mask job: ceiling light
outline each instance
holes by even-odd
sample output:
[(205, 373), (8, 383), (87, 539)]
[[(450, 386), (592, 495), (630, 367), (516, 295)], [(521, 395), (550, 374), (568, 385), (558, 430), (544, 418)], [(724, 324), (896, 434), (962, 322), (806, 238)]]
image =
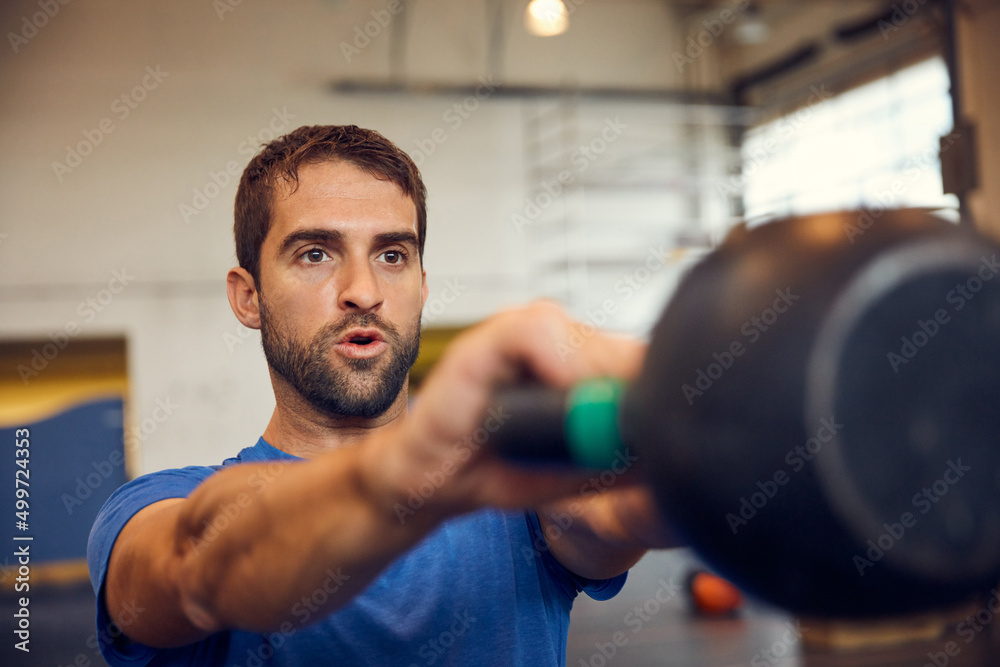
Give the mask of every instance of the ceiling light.
[(743, 13), (734, 30), (734, 37), (737, 42), (742, 45), (754, 45), (766, 42), (770, 36), (770, 26), (763, 20), (759, 6), (755, 3), (750, 3)]
[(536, 36), (554, 36), (564, 33), (568, 27), (569, 18), (567, 9), (562, 0), (531, 0), (525, 12), (525, 26), (529, 33)]

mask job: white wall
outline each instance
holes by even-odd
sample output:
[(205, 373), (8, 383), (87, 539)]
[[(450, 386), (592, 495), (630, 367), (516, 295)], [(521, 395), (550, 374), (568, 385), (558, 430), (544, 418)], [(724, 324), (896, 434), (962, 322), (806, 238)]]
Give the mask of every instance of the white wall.
[[(82, 336), (125, 335), (128, 340), (132, 422), (137, 423), (167, 398), (179, 407), (144, 440), (143, 455), (131, 468), (141, 472), (180, 465), (217, 462), (258, 438), (274, 405), (257, 334), (243, 331), (229, 310), (224, 291), (224, 273), (235, 263), (231, 231), (236, 176), (216, 192), (211, 178), (232, 164), (237, 174), (251, 156), (247, 138), (269, 139), (268, 125), (283, 130), (314, 123), (355, 123), (377, 129), (411, 151), (439, 127), (447, 129), (446, 140), (421, 165), (429, 191), (430, 218), (426, 257), (432, 299), (445, 289), (445, 280), (459, 276), (467, 288), (433, 323), (465, 323), (538, 294), (527, 276), (526, 236), (515, 232), (508, 218), (525, 204), (522, 101), (490, 99), (454, 129), (443, 116), (458, 99), (429, 96), (334, 96), (326, 86), (335, 79), (387, 76), (394, 21), (348, 62), (342, 49), (388, 2), (298, 0), (283, 3), (186, 1), (148, 4), (124, 1), (50, 3), (59, 10), (47, 18), (36, 0), (19, 0), (0, 7), (0, 90), (0, 188), (0, 338), (44, 338), (76, 322)], [(671, 87), (681, 79), (672, 59), (675, 27), (663, 2), (590, 0), (574, 9), (570, 33), (547, 41), (525, 35), (520, 25), (524, 1), (506, 4), (506, 50), (497, 73), (487, 66), (487, 2), (411, 0), (405, 9), (408, 32), (404, 73), (409, 81), (471, 83), (484, 74), (512, 84)], [(66, 162), (70, 146), (88, 153), (68, 171), (53, 165)], [(107, 291), (115, 270), (133, 276), (117, 294)], [(145, 98), (130, 109), (118, 99), (145, 82), (135, 93)], [(182, 205), (204, 207), (186, 220)], [(86, 299), (103, 299), (99, 313)], [(196, 190), (211, 197), (196, 201)]]

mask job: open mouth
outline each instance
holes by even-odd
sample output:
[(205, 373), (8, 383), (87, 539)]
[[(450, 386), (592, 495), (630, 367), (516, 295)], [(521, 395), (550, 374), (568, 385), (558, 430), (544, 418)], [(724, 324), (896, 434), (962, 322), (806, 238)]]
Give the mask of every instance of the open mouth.
[(380, 330), (376, 328), (363, 328), (359, 327), (345, 331), (335, 347), (337, 351), (341, 356), (351, 359), (373, 359), (387, 352), (389, 347)]
[(339, 343), (361, 346), (368, 346), (374, 343), (381, 342), (383, 338), (380, 332), (375, 329), (357, 329), (347, 332)]
[(374, 338), (363, 336), (357, 336), (350, 338), (348, 342), (359, 345), (367, 345), (375, 340)]

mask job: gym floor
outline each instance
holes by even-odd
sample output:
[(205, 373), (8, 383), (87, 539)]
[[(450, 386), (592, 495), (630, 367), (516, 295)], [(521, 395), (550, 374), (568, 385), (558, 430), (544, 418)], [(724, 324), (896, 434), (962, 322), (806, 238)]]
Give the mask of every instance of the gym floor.
[[(925, 667), (996, 667), (1000, 662), (1000, 623), (994, 624), (987, 604), (971, 606), (971, 613), (981, 612), (982, 626), (966, 626), (964, 633), (955, 621), (943, 635), (924, 641), (898, 642), (878, 648), (858, 648), (837, 651), (823, 650), (805, 645), (797, 635), (800, 629), (811, 635), (817, 624), (798, 620), (781, 611), (750, 602), (732, 617), (706, 618), (692, 612), (682, 588), (686, 574), (699, 565), (688, 550), (651, 551), (630, 573), (625, 589), (612, 600), (600, 603), (581, 596), (573, 608), (566, 667), (605, 667), (612, 664), (627, 667), (701, 666), (724, 667)], [(983, 628), (974, 634), (969, 627)]]
[[(753, 603), (746, 604), (742, 611), (732, 617), (706, 618), (692, 613), (683, 590), (684, 577), (699, 564), (686, 549), (652, 552), (631, 571), (625, 588), (612, 600), (597, 603), (583, 595), (575, 604), (570, 628), (566, 667), (649, 667), (654, 666), (701, 667), (924, 667), (994, 667), (1000, 663), (1000, 632), (986, 618), (981, 632), (955, 634), (923, 642), (904, 643), (888, 648), (832, 652), (805, 648), (796, 631), (811, 626), (782, 612)], [(101, 667), (107, 664), (95, 653), (93, 607), (93, 595), (87, 583), (34, 593), (32, 599), (31, 654), (14, 651), (11, 641), (0, 644), (0, 665)], [(7, 621), (4, 634), (10, 636)]]

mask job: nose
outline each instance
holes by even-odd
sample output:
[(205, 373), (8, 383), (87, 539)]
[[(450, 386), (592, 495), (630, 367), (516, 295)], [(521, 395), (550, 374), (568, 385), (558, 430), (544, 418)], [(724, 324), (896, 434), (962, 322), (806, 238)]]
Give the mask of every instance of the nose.
[(349, 261), (341, 275), (342, 283), (339, 290), (338, 303), (341, 309), (366, 312), (377, 310), (383, 301), (383, 296), (377, 276), (373, 267), (367, 258), (357, 258)]

